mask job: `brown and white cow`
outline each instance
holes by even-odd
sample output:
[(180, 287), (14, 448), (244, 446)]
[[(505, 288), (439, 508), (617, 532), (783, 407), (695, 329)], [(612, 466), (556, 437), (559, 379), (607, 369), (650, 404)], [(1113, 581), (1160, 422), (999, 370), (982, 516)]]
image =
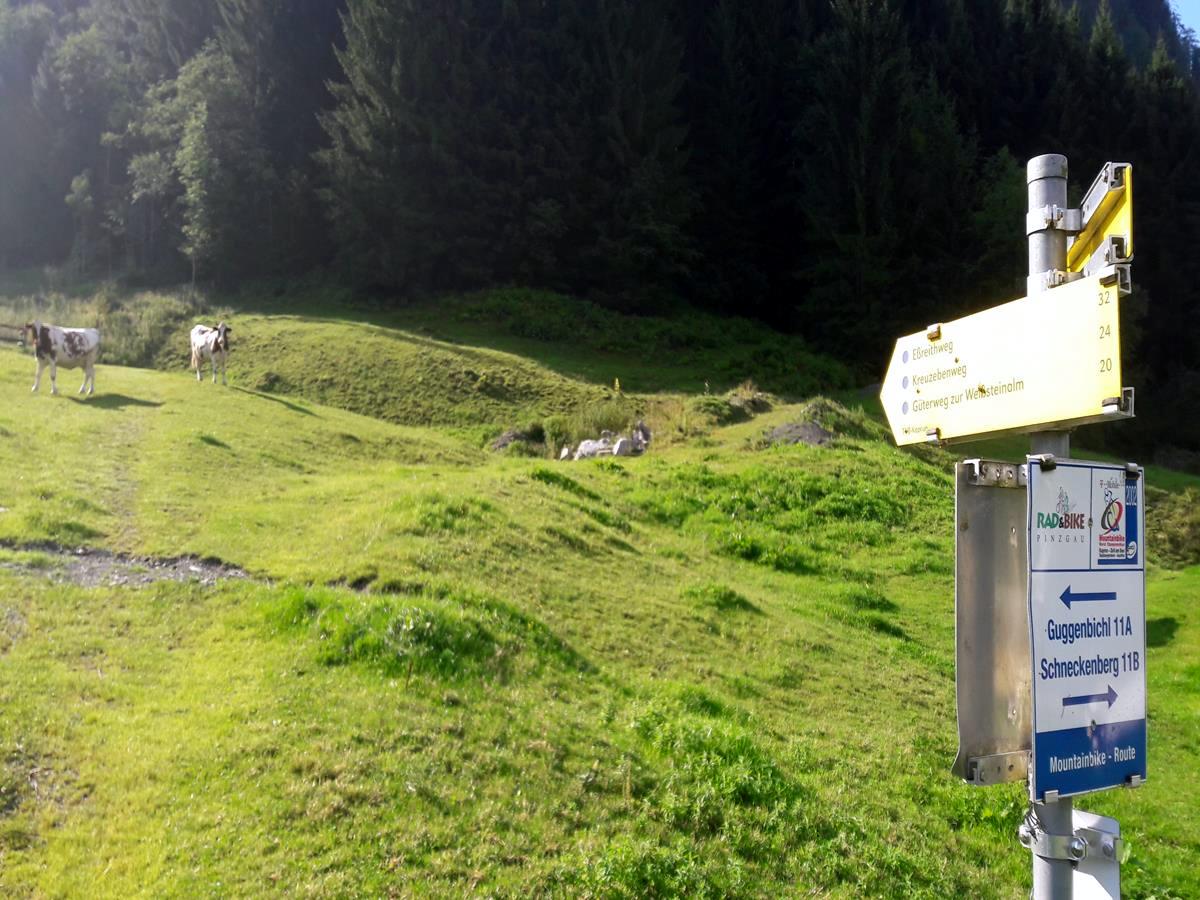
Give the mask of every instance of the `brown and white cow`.
[(229, 351), (229, 341), (228, 336), (232, 330), (222, 321), (215, 327), (196, 325), (191, 332), (191, 367), (195, 369), (197, 381), (202, 381), (201, 369), (205, 360), (211, 361), (213, 376), (212, 380), (215, 385), (218, 365), (220, 366), (222, 383), (226, 385), (226, 362)]
[(43, 371), (48, 366), (50, 370), (52, 394), (57, 394), (56, 377), (58, 367), (70, 369), (83, 367), (85, 376), (78, 393), (92, 395), (94, 391), (95, 368), (100, 342), (99, 330), (91, 328), (67, 328), (36, 322), (23, 325), (23, 338), (34, 348), (37, 361), (37, 368), (32, 392), (38, 392)]

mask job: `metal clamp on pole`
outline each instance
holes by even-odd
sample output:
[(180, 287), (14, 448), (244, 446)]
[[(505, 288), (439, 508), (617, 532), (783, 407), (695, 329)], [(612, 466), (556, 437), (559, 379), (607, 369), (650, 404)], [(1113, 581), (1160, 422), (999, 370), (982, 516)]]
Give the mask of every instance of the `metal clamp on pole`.
[(1027, 212), (1026, 229), (1027, 236), (1047, 229), (1056, 229), (1071, 234), (1077, 234), (1082, 228), (1082, 210), (1065, 208), (1051, 204)]
[(1093, 856), (1120, 862), (1124, 853), (1125, 846), (1122, 838), (1101, 829), (1084, 827), (1076, 829), (1071, 835), (1045, 833), (1026, 821), (1018, 830), (1018, 837), (1023, 846), (1042, 858), (1079, 862)]
[(1044, 272), (1041, 277), (1042, 281), (1042, 288), (1045, 290), (1053, 289), (1067, 283), (1078, 280), (1084, 277), (1084, 273), (1059, 270), (1055, 269)]
[(1020, 842), (1038, 856), (1047, 859), (1075, 862), (1085, 859), (1088, 853), (1088, 842), (1077, 834), (1048, 834), (1027, 822), (1018, 829), (1018, 835)]
[(1092, 858), (1098, 857), (1121, 862), (1126, 847), (1122, 838), (1099, 829), (1085, 827), (1076, 829), (1076, 839), (1083, 841), (1087, 848), (1086, 857)]
[(1056, 456), (1051, 453), (1040, 453), (1038, 454), (1031, 454), (1027, 457), (1029, 462), (1038, 464), (1043, 471), (1049, 471), (1054, 469), (1057, 465)]
[(1026, 487), (1026, 467), (1013, 463), (981, 459), (968, 459), (963, 462), (968, 471), (967, 479), (969, 483), (975, 486), (1022, 488)]

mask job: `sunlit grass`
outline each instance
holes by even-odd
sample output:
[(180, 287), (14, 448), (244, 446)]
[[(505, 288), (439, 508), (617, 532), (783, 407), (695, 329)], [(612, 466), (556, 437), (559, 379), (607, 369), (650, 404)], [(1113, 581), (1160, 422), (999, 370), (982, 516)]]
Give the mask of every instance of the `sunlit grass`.
[[(46, 540), (146, 554), (216, 556), (253, 572), (252, 582), (83, 589), (46, 580), (53, 552), (0, 549), (0, 893), (18, 896), (407, 896), (922, 896), (1019, 897), (1028, 894), (1029, 858), (1014, 836), (1024, 808), (1020, 786), (970, 790), (948, 773), (954, 751), (952, 482), (948, 454), (905, 454), (878, 440), (868, 417), (831, 405), (816, 410), (840, 435), (831, 447), (757, 448), (764, 428), (807, 414), (791, 405), (641, 458), (569, 464), (488, 454), (470, 432), (392, 424), (287, 394), (199, 385), (187, 375), (101, 366), (91, 401), (28, 395), (32, 360), (5, 348), (0, 351), (0, 537), (12, 548)], [(1124, 878), (1130, 897), (1195, 895), (1200, 754), (1200, 625), (1192, 611), (1200, 569), (1155, 572), (1149, 595), (1150, 779), (1142, 790), (1090, 797), (1079, 805), (1118, 816), (1134, 850)], [(401, 393), (376, 374), (363, 377), (369, 391)], [(263, 332), (299, 326), (263, 317)], [(254, 367), (245, 363), (233, 379), (242, 388)]]

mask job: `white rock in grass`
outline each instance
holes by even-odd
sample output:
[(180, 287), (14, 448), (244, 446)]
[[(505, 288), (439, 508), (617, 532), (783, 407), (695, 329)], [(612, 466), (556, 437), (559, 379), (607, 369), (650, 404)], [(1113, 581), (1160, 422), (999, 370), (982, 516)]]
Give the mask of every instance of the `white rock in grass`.
[(574, 460), (597, 457), (598, 456), (611, 454), (612, 450), (610, 442), (605, 438), (600, 440), (584, 440), (574, 454)]

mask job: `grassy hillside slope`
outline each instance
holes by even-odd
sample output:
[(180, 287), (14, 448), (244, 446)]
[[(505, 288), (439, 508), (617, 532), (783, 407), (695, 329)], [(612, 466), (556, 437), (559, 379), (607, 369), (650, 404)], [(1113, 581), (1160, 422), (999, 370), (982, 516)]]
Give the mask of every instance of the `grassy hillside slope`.
[[(3, 347), (0, 361), (0, 669), (0, 894), (18, 896), (781, 896), (1025, 896), (1030, 862), (1014, 836), (1025, 806), (1020, 786), (969, 790), (948, 773), (954, 753), (952, 483), (946, 454), (897, 452), (866, 417), (826, 405), (820, 418), (841, 435), (832, 446), (758, 449), (763, 430), (803, 415), (792, 405), (637, 459), (566, 464), (486, 453), (472, 433), (391, 423), (255, 388), (259, 358), (235, 357), (234, 388), (197, 384), (186, 374), (101, 366), (92, 400), (28, 395), (32, 360)], [(1200, 568), (1154, 572), (1149, 589), (1150, 781), (1141, 791), (1100, 794), (1079, 805), (1118, 817), (1134, 849), (1124, 877), (1130, 897), (1187, 897), (1200, 892), (1197, 766), (1200, 762), (1200, 623), (1193, 610)], [(252, 576), (217, 584), (75, 585), (66, 575), (68, 558), (43, 541), (155, 556), (216, 556)], [(353, 325), (241, 316), (242, 338), (294, 345), (409, 341)], [(499, 422), (542, 404), (473, 407), (468, 394), (446, 424)], [(392, 399), (391, 369), (363, 377), (362, 392)], [(544, 386), (555, 362), (510, 358)], [(600, 390), (562, 365), (565, 390)], [(325, 371), (363, 372), (332, 352)], [(463, 348), (494, 360), (514, 347)]]
[(102, 362), (183, 370), (189, 365), (189, 331), (194, 323), (227, 320), (233, 327), (234, 385), (285, 394), (400, 424), (454, 426), (480, 437), (618, 399), (636, 414), (651, 414), (689, 430), (683, 395), (720, 394), (750, 378), (765, 391), (796, 398), (852, 384), (848, 369), (829, 357), (816, 354), (799, 338), (785, 336), (747, 320), (720, 318), (687, 308), (673, 318), (622, 315), (589, 302), (546, 292), (513, 289), (417, 302), (400, 309), (379, 310), (326, 284), (261, 285), (233, 296), (191, 297), (186, 291), (129, 293), (108, 286), (82, 294), (39, 293), (18, 282), (0, 302), (0, 321), (16, 322), (36, 319), (98, 327), (102, 333)]

